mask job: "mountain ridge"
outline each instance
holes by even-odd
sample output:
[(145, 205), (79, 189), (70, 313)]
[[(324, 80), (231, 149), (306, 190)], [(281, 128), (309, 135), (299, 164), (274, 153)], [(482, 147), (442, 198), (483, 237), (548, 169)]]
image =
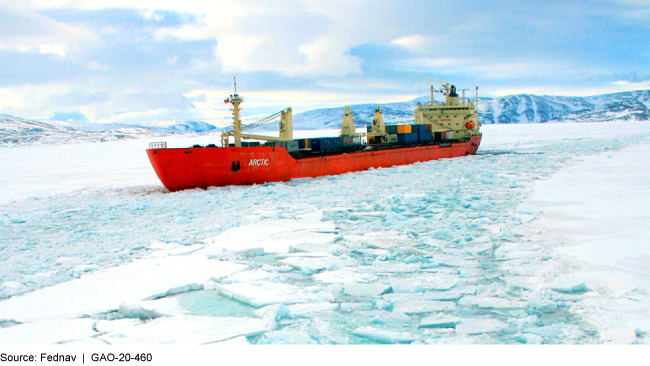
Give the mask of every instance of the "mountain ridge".
[[(495, 98), (479, 98), (479, 121), (483, 124), (507, 124), (563, 122), (650, 121), (650, 90), (631, 91), (584, 97), (572, 97), (524, 94), (512, 95)], [(75, 141), (105, 141), (171, 134), (200, 133), (216, 132), (220, 129), (206, 122), (194, 121), (180, 122), (170, 126), (145, 126), (125, 124), (80, 124), (73, 127), (52, 125), (44, 122), (33, 121), (7, 115), (0, 114), (0, 146), (9, 146), (36, 143), (65, 143)], [(356, 125), (360, 127), (371, 123), (376, 108), (381, 107), (385, 124), (413, 123), (415, 109), (419, 103), (428, 103), (431, 98), (421, 97), (413, 100), (404, 102), (350, 105)], [(294, 129), (301, 130), (340, 128), (344, 107), (318, 109), (299, 113), (293, 116)], [(276, 120), (251, 131), (272, 131), (278, 128)]]

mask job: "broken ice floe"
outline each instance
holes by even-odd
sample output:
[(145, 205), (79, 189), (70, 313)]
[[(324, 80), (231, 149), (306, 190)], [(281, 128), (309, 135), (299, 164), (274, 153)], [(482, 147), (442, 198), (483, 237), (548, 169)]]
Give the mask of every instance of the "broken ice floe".
[(447, 316), (442, 313), (432, 316), (428, 316), (421, 319), (420, 322), (419, 328), (455, 328), (459, 321), (459, 319), (455, 317)]
[(179, 316), (159, 318), (149, 322), (121, 328), (101, 336), (101, 339), (110, 344), (119, 344), (123, 345), (136, 344), (206, 344), (218, 342), (242, 336), (251, 337), (262, 335), (268, 330), (264, 320), (248, 318), (227, 318), (199, 316), (179, 315)]
[(93, 329), (94, 319), (84, 318), (86, 319), (58, 319), (44, 320), (21, 324), (6, 328), (0, 328), (0, 344), (7, 345), (46, 345), (59, 344), (83, 339), (100, 334)]
[(318, 295), (313, 294), (297, 286), (280, 283), (248, 283), (234, 283), (221, 285), (217, 287), (217, 291), (222, 295), (232, 299), (257, 308), (275, 304), (292, 304), (306, 302), (317, 299)]
[(360, 337), (366, 338), (372, 340), (376, 342), (388, 344), (401, 343), (411, 343), (417, 340), (417, 337), (408, 332), (402, 332), (379, 329), (372, 327), (360, 327), (353, 330), (350, 334)]
[(317, 342), (309, 336), (306, 332), (302, 331), (282, 330), (265, 333), (256, 344), (265, 344), (269, 345), (273, 344), (296, 345), (305, 345), (316, 344)]
[[(524, 332), (553, 322), (558, 316), (591, 326), (571, 313), (585, 311), (585, 305), (602, 306), (593, 300), (603, 293), (629, 302), (643, 295), (605, 286), (591, 279), (582, 279), (593, 291), (585, 292), (575, 283), (548, 282), (568, 267), (552, 258), (553, 243), (536, 239), (522, 223), (539, 216), (517, 207), (530, 181), (544, 178), (565, 164), (565, 158), (613, 146), (610, 142), (573, 142), (544, 145), (548, 152), (542, 156), (513, 154), (473, 156), (310, 180), (308, 184), (283, 183), (249, 187), (231, 187), (164, 194), (154, 188), (94, 192), (9, 206), (10, 211), (21, 212), (21, 225), (1, 221), (0, 236), (17, 245), (0, 247), (8, 255), (0, 270), (4, 282), (0, 287), (0, 298), (15, 297), (0, 303), (2, 317), (33, 320), (34, 314), (47, 317), (90, 315), (96, 319), (96, 328), (109, 337), (129, 336), (138, 342), (132, 330), (166, 319), (189, 316), (253, 319), (264, 325), (268, 335), (244, 332), (231, 338), (216, 337), (214, 342), (264, 343), (260, 339), (289, 344), (294, 339), (324, 343), (349, 343), (353, 330), (392, 344), (405, 332), (417, 342), (436, 343), (515, 342), (538, 343), (540, 335)], [(50, 291), (44, 296), (15, 295), (62, 281), (96, 279), (106, 271), (100, 268), (119, 266), (137, 257), (197, 257), (190, 260), (157, 262), (161, 268), (143, 266), (126, 277), (115, 277), (85, 289), (101, 298), (97, 302), (67, 287), (58, 288), (80, 300), (75, 304)], [(548, 338), (548, 343), (594, 337), (564, 327), (562, 333)], [(431, 318), (442, 312), (445, 317), (457, 318), (456, 328), (417, 328), (438, 324)], [(167, 315), (146, 322), (111, 320), (128, 313), (135, 318), (148, 318), (149, 311)], [(55, 302), (67, 311), (30, 309), (29, 302)], [(288, 315), (255, 315), (255, 306), (264, 309), (289, 309)], [(191, 276), (187, 274), (193, 261), (198, 266)], [(189, 341), (181, 332), (175, 341)], [(85, 217), (93, 217), (96, 223), (86, 224)], [(355, 190), (338, 190), (342, 186), (354, 186)], [(109, 295), (99, 293), (96, 288), (108, 289)], [(15, 310), (27, 303), (24, 314)], [(83, 272), (84, 265), (98, 267)], [(632, 330), (641, 326), (637, 323), (627, 326)], [(322, 194), (337, 190), (337, 196)], [(90, 342), (86, 337), (72, 342)], [(407, 174), (411, 179), (396, 179)]]
[[(17, 320), (22, 322), (43, 319), (51, 319), (89, 315), (118, 309), (122, 303), (135, 304), (147, 298), (154, 298), (166, 295), (170, 289), (181, 288), (193, 283), (201, 284), (209, 277), (221, 277), (242, 270), (243, 265), (220, 261), (209, 260), (204, 256), (174, 256), (146, 259), (141, 259), (127, 265), (94, 272), (77, 279), (0, 302), (0, 312), (3, 318)], [(52, 303), (58, 304), (55, 306), (41, 306)]]
[(223, 232), (215, 237), (205, 239), (204, 243), (208, 245), (207, 254), (225, 249), (233, 251), (237, 251), (254, 248), (262, 248), (267, 253), (288, 253), (290, 248), (306, 244), (323, 244), (332, 243), (337, 237), (333, 223), (321, 221), (301, 220), (265, 220), (253, 224), (234, 227)]

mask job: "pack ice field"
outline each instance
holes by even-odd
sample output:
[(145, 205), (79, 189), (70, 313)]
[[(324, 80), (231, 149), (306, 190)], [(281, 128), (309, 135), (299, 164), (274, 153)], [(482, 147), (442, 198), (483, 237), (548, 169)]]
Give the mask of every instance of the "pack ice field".
[[(588, 192), (556, 197), (555, 207), (544, 200), (544, 187), (554, 187), (581, 183), (567, 178), (577, 169), (583, 177), (601, 176), (603, 167), (617, 167), (632, 172), (647, 171), (650, 126), (642, 122), (610, 122), (604, 123), (484, 126), (484, 140), (477, 155), (339, 175), (252, 186), (199, 189), (169, 193), (160, 185), (143, 153), (150, 140), (143, 139), (96, 144), (36, 145), (0, 149), (4, 173), (0, 180), (0, 344), (159, 344), (163, 343), (314, 344), (405, 343), (416, 344), (539, 344), (646, 343), (649, 328), (648, 267), (626, 264), (625, 257), (599, 263), (597, 272), (585, 253), (605, 253), (602, 241), (590, 249), (594, 232), (575, 232), (557, 212), (576, 217), (586, 211), (605, 212), (608, 207), (590, 205)], [(610, 242), (622, 254), (635, 242), (644, 242), (642, 227), (648, 215), (637, 211), (637, 216), (617, 222), (617, 229), (626, 231), (627, 239)], [(649, 187), (640, 183), (622, 201), (648, 201)], [(633, 248), (638, 258), (650, 258), (641, 245)], [(612, 190), (629, 183), (611, 180)], [(564, 206), (574, 208), (577, 212), (561, 211)]]

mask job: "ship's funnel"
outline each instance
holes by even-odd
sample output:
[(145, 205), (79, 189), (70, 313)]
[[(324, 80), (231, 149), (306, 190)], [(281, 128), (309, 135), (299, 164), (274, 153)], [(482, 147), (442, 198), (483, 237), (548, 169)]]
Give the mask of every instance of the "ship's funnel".
[(456, 88), (454, 85), (450, 85), (452, 86), (448, 89), (448, 93), (446, 99), (446, 105), (459, 105), (459, 98), (457, 93)]

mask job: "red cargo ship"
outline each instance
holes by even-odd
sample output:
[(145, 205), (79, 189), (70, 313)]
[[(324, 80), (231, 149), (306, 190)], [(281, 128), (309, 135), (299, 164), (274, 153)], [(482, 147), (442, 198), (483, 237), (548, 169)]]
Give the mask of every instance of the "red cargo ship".
[[(415, 124), (399, 126), (402, 134), (410, 133), (409, 139), (399, 137), (394, 127), (384, 125), (380, 108), (376, 110), (372, 125), (366, 134), (355, 134), (351, 112), (346, 106), (340, 141), (328, 148), (314, 148), (325, 144), (309, 143), (309, 139), (298, 146), (298, 141), (292, 139), (292, 122), (290, 109), (281, 112), (280, 138), (243, 134), (239, 113), (239, 105), (243, 100), (235, 93), (224, 101), (233, 105), (234, 119), (234, 128), (232, 132), (223, 132), (221, 148), (216, 146), (184, 148), (166, 148), (166, 143), (152, 143), (147, 153), (157, 175), (165, 187), (171, 191), (232, 185), (250, 185), (271, 182), (288, 181), (293, 178), (314, 177), (366, 170), (370, 168), (386, 167), (475, 154), (481, 142), (476, 101), (460, 101), (454, 86), (445, 85), (446, 102), (442, 103), (433, 102), (433, 87), (431, 102), (417, 107), (415, 111)], [(251, 146), (241, 138), (267, 140), (265, 146)], [(250, 129), (267, 122), (268, 118), (243, 128)], [(422, 131), (415, 138), (411, 129)], [(234, 136), (235, 143), (230, 145), (230, 136)], [(367, 144), (362, 142), (363, 137), (367, 138)], [(414, 141), (407, 144), (398, 141), (408, 141)]]

